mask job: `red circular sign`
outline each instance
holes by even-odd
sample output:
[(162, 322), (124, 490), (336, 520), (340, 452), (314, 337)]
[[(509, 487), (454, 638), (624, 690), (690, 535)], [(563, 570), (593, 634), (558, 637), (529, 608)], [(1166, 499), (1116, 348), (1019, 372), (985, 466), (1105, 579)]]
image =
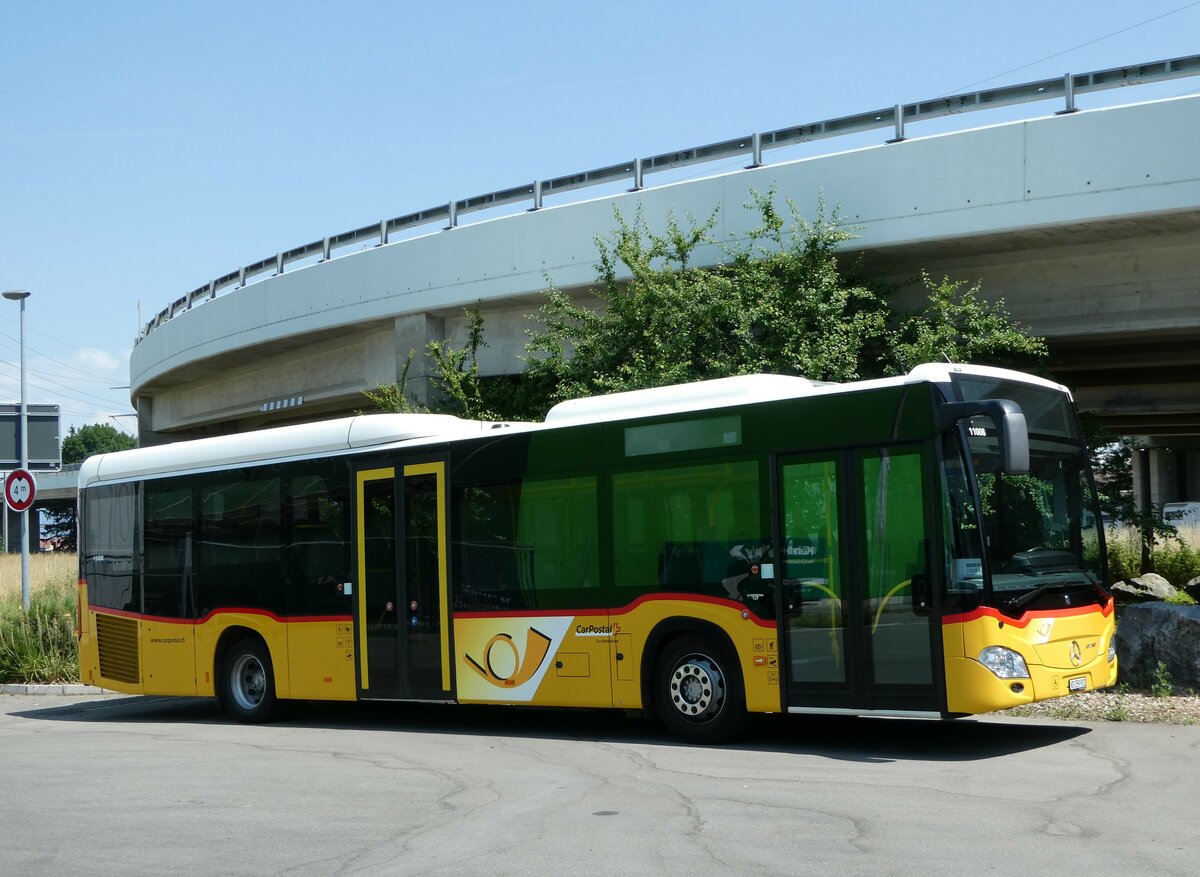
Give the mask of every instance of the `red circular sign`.
[(33, 505), (36, 492), (36, 486), (33, 474), (24, 469), (16, 469), (9, 473), (5, 480), (5, 500), (9, 508), (16, 512), (24, 512)]

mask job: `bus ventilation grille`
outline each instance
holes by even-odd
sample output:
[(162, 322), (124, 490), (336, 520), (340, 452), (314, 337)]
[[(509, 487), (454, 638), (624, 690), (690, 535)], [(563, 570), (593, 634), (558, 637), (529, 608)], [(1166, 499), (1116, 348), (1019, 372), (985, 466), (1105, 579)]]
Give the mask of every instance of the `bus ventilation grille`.
[(102, 677), (132, 684), (140, 683), (140, 675), (138, 645), (138, 622), (133, 619), (98, 614), (96, 618), (100, 671)]

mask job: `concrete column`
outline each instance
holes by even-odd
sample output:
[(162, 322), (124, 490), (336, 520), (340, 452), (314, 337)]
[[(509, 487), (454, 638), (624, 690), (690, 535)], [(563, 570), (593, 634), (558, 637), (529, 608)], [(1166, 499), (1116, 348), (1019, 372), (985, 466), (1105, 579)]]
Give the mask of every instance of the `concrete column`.
[(1144, 513), (1148, 511), (1151, 502), (1150, 481), (1150, 449), (1135, 447), (1133, 451), (1132, 466), (1132, 489), (1135, 508), (1139, 512)]
[(138, 396), (136, 400), (138, 438), (140, 447), (144, 447), (157, 443), (151, 440), (153, 433), (153, 398), (149, 396)]
[(1175, 453), (1169, 449), (1157, 447), (1153, 447), (1147, 450), (1149, 474), (1149, 487), (1150, 501), (1157, 510), (1166, 503), (1177, 501), (1177, 481), (1175, 469)]
[(394, 344), (396, 367), (396, 384), (401, 381), (405, 365), (411, 352), (415, 352), (408, 372), (405, 390), (407, 397), (418, 405), (426, 405), (436, 391), (432, 378), (434, 372), (433, 363), (427, 352), (429, 342), (439, 342), (445, 340), (445, 320), (426, 313), (403, 315), (394, 320)]
[(1183, 483), (1184, 495), (1180, 497), (1180, 501), (1200, 501), (1200, 450), (1187, 450), (1182, 452), (1180, 464), (1183, 468)]
[(181, 435), (164, 435), (155, 431), (153, 427), (153, 413), (154, 401), (152, 396), (138, 396), (136, 400), (138, 435), (138, 447), (148, 447), (177, 441), (185, 437)]

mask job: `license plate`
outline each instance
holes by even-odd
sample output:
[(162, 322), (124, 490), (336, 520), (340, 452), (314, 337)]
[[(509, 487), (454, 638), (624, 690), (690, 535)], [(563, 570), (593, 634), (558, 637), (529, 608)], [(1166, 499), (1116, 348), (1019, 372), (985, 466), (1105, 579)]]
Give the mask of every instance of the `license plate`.
[(1068, 684), (1070, 691), (1081, 691), (1086, 689), (1086, 677), (1077, 677), (1069, 680)]

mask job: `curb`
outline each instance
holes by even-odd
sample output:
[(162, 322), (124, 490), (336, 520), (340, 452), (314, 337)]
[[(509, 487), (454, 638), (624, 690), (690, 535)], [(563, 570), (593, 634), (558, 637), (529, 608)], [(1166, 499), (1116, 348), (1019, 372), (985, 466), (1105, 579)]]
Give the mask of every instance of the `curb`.
[(9, 695), (56, 696), (96, 695), (116, 693), (112, 691), (88, 685), (78, 684), (5, 684), (0, 686), (0, 694)]

